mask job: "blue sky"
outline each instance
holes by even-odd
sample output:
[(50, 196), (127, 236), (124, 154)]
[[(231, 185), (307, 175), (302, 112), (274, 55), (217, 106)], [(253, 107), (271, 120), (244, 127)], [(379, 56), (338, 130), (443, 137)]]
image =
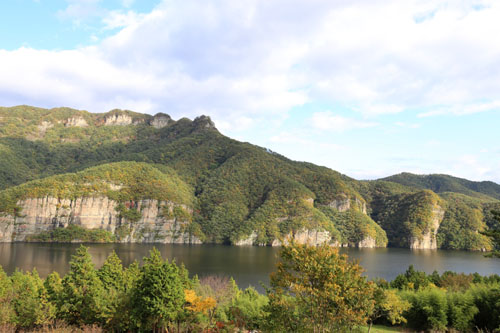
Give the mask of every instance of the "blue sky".
[(327, 166), (358, 179), (373, 179), (405, 171), (423, 174), (444, 173), (476, 180), (500, 181), (500, 40), (496, 34), (500, 29), (500, 3), (490, 0), (338, 0), (251, 0), (242, 2), (229, 0), (184, 1), (166, 0), (147, 1), (129, 0), (13, 0), (0, 3), (0, 104), (6, 106), (24, 104), (46, 107), (66, 106), (96, 112), (119, 108), (149, 113), (165, 112), (176, 118), (210, 114), (221, 132), (234, 138), (267, 147), (288, 157)]

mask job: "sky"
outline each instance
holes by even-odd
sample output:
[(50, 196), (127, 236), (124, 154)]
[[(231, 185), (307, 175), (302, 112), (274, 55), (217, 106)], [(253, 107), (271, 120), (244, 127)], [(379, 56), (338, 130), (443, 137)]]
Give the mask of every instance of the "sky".
[(163, 112), (176, 118), (209, 115), (222, 133), (233, 138), (266, 147), (292, 159), (323, 165), (358, 179), (375, 179), (402, 172), (423, 174), (443, 173), (474, 180), (500, 181), (500, 0), (248, 0), (244, 1), (224, 0), (13, 0), (0, 2), (0, 106), (11, 106), (24, 104), (48, 108), (64, 106), (96, 112), (104, 112), (117, 108), (152, 114)]

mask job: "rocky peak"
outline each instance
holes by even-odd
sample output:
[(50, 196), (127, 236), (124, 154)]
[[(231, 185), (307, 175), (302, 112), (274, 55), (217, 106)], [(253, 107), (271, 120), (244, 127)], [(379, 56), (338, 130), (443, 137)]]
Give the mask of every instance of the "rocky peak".
[(165, 127), (171, 123), (172, 121), (171, 117), (167, 114), (161, 113), (156, 113), (158, 114), (154, 115), (152, 119), (150, 120), (149, 124), (157, 129)]
[(197, 129), (216, 129), (214, 122), (213, 122), (209, 116), (201, 115), (203, 116), (196, 117), (193, 122), (194, 127)]

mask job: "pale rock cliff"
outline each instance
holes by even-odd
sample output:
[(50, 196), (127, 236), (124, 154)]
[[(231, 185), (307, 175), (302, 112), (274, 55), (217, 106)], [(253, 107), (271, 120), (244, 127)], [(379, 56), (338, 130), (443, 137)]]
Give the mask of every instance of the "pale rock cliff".
[(412, 249), (437, 249), (437, 241), (436, 237), (440, 224), (444, 217), (445, 211), (440, 205), (435, 205), (432, 210), (432, 214), (431, 227), (425, 231), (422, 237), (411, 237), (409, 241), (409, 247)]
[(376, 241), (374, 238), (367, 236), (367, 237), (357, 243), (356, 247), (361, 248), (373, 248), (377, 247), (376, 245)]
[(367, 213), (366, 203), (362, 201), (357, 198), (351, 198), (344, 194), (342, 194), (339, 198), (332, 201), (328, 204), (328, 206), (337, 210), (340, 212), (344, 212), (349, 210), (354, 205), (358, 207), (364, 214), (368, 214)]
[(271, 242), (271, 246), (282, 246), (283, 244), (288, 245), (291, 239), (292, 240), (299, 244), (306, 244), (310, 245), (315, 246), (326, 243), (331, 244), (331, 237), (330, 232), (327, 231), (303, 229), (295, 232), (291, 232), (285, 236), (283, 242), (277, 239), (276, 239)]
[(132, 125), (130, 124), (136, 125), (144, 122), (144, 119), (139, 119), (133, 120), (132, 117), (126, 114), (113, 114), (105, 117), (104, 121), (104, 125), (107, 126), (116, 126), (116, 125), (121, 126)]
[(86, 120), (82, 117), (76, 116), (77, 117), (72, 117), (64, 121), (64, 126), (67, 127), (88, 127), (88, 124)]
[(172, 120), (170, 116), (166, 114), (161, 113), (157, 113), (152, 119), (151, 118), (150, 125), (158, 129), (161, 128), (166, 127)]
[(86, 197), (73, 200), (50, 197), (20, 200), (17, 204), (21, 209), (17, 217), (9, 215), (0, 216), (0, 242), (7, 242), (24, 241), (29, 236), (74, 224), (87, 229), (104, 229), (116, 234), (121, 233), (121, 242), (155, 243), (202, 243), (197, 237), (184, 232), (185, 223), (174, 218), (166, 219), (162, 213), (162, 209), (168, 209), (172, 211), (175, 204), (171, 202), (152, 200), (142, 200), (135, 203), (137, 208), (143, 214), (138, 222), (129, 222), (121, 217), (117, 209), (118, 203), (105, 197)]

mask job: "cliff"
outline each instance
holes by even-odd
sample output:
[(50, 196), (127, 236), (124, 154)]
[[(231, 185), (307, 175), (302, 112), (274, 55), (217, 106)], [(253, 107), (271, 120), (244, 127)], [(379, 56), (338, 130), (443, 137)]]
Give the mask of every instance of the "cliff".
[(409, 247), (412, 249), (438, 249), (436, 234), (437, 235), (440, 225), (444, 217), (445, 211), (440, 205), (436, 205), (432, 208), (431, 213), (430, 223), (420, 236), (411, 236), (409, 240)]
[(18, 202), (19, 215), (5, 215), (0, 218), (0, 242), (11, 242), (35, 239), (37, 235), (59, 228), (64, 228), (70, 225), (77, 225), (86, 229), (101, 229), (109, 231), (117, 237), (117, 241), (122, 242), (155, 243), (201, 243), (201, 240), (187, 231), (190, 221), (174, 216), (174, 209), (178, 207), (192, 214), (188, 207), (171, 202), (146, 199), (131, 203), (141, 214), (137, 220), (131, 221), (121, 215), (119, 203), (106, 197), (84, 197), (73, 199), (58, 199), (54, 197), (45, 197), (43, 198), (29, 198)]

